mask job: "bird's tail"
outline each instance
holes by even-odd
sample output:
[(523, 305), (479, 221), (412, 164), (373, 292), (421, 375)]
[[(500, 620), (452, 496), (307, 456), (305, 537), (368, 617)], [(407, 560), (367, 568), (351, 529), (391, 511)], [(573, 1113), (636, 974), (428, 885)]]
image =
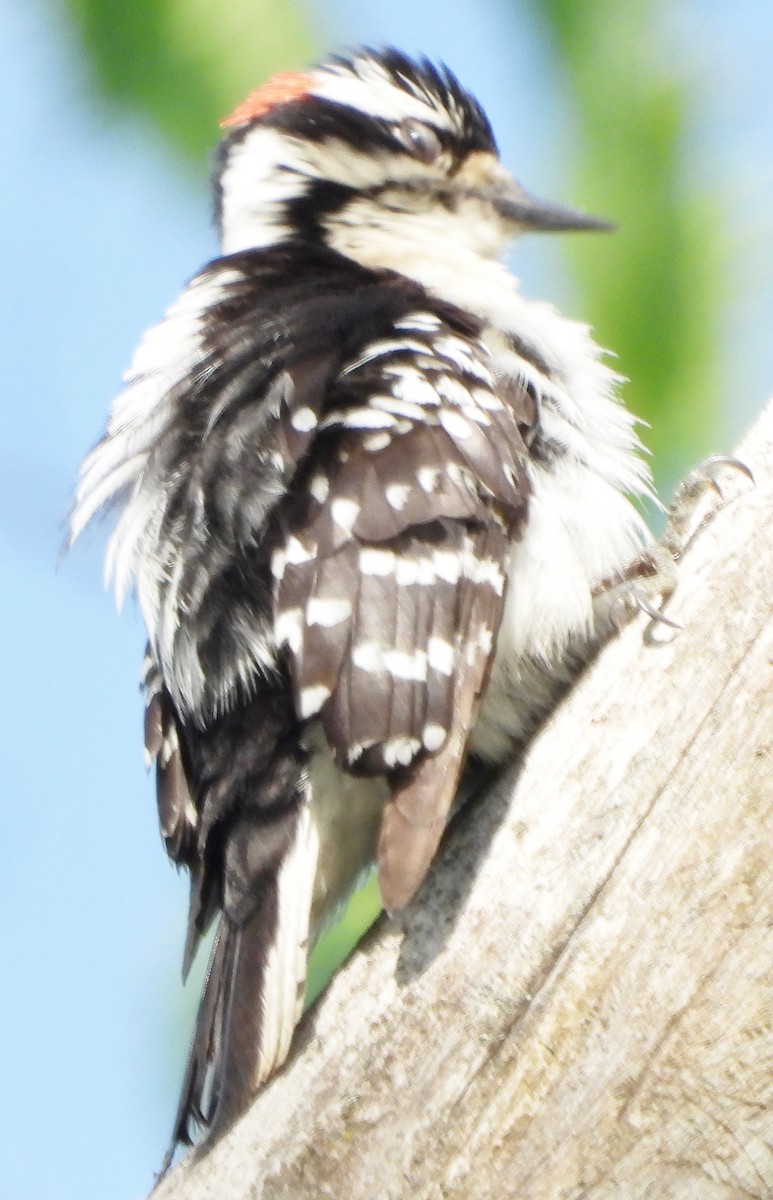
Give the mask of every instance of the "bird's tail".
[(300, 806), (294, 837), (277, 874), (267, 882), (258, 910), (240, 927), (221, 914), (214, 940), (170, 1146), (160, 1172), (167, 1172), (178, 1144), (192, 1144), (195, 1128), (210, 1134), (222, 1129), (244, 1110), (256, 1089), (280, 1067), (288, 1055), (292, 1036), (303, 1009), (313, 886), (318, 856), (318, 838), (308, 802)]

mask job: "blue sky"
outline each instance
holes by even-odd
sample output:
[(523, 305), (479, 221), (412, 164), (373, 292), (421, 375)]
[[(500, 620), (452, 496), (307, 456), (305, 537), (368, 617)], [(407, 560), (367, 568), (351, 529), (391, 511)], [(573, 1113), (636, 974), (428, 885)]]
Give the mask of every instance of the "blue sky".
[[(147, 1193), (170, 1126), (185, 1047), (178, 973), (186, 902), (184, 883), (166, 863), (156, 831), (151, 786), (142, 766), (137, 675), (144, 637), (130, 606), (119, 621), (101, 586), (101, 538), (96, 535), (58, 566), (64, 520), (79, 459), (101, 430), (109, 403), (138, 336), (163, 310), (189, 275), (215, 251), (208, 195), (138, 119), (104, 119), (89, 93), (87, 75), (69, 31), (40, 0), (6, 0), (0, 10), (0, 98), (6, 178), (0, 191), (3, 287), (1, 340), (4, 435), (0, 449), (0, 561), (3, 578), (3, 718), (6, 794), (0, 814), (3, 852), (0, 917), (4, 962), (0, 985), (0, 1162), (0, 1200), (127, 1200)], [(773, 102), (769, 83), (773, 50), (773, 9), (765, 2), (734, 5), (673, 3), (666, 32), (670, 53), (700, 78), (705, 96), (691, 132), (695, 176), (724, 198), (735, 252), (722, 349), (729, 397), (728, 428), (736, 435), (773, 387)], [(387, 41), (445, 59), (489, 109), (507, 162), (538, 193), (569, 200), (554, 131), (561, 121), (560, 88), (538, 28), (513, 5), (490, 3), (485, 21), (471, 17), (478, 4), (396, 0), (379, 16), (363, 0), (335, 0), (325, 19), (346, 43)], [(529, 289), (560, 301), (571, 293), (557, 250), (526, 243), (516, 261)]]

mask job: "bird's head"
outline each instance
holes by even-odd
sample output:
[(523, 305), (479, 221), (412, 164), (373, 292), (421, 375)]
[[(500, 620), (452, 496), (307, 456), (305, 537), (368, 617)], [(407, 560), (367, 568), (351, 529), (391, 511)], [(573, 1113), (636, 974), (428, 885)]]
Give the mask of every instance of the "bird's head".
[(604, 223), (569, 209), (542, 202), (529, 195), (501, 165), (492, 129), (481, 107), (446, 68), (411, 59), (394, 50), (361, 52), (335, 57), (304, 73), (278, 75), (243, 102), (226, 122), (216, 186), (224, 252), (269, 246), (286, 239), (321, 241), (368, 265), (409, 270), (411, 258), (461, 248), (487, 258), (498, 257), (509, 238), (525, 230), (579, 230), (605, 228)]

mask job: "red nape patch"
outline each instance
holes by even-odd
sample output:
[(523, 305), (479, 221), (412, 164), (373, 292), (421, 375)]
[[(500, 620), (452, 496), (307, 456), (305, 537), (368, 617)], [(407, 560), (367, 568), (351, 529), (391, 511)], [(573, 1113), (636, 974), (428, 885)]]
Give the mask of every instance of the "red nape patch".
[(220, 122), (220, 127), (224, 128), (244, 124), (270, 111), (274, 106), (304, 97), (309, 94), (312, 83), (311, 75), (304, 73), (293, 73), (287, 72), (275, 75), (262, 87), (249, 95), (234, 111), (230, 116)]

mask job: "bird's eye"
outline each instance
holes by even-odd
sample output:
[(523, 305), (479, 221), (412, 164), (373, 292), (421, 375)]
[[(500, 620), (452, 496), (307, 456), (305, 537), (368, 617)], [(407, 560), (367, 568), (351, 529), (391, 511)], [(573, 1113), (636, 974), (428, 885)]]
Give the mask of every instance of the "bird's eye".
[(417, 159), (425, 163), (431, 163), (438, 158), (442, 150), (442, 146), (439, 138), (435, 131), (428, 125), (414, 118), (409, 118), (402, 121), (394, 130), (396, 136), (405, 148)]

